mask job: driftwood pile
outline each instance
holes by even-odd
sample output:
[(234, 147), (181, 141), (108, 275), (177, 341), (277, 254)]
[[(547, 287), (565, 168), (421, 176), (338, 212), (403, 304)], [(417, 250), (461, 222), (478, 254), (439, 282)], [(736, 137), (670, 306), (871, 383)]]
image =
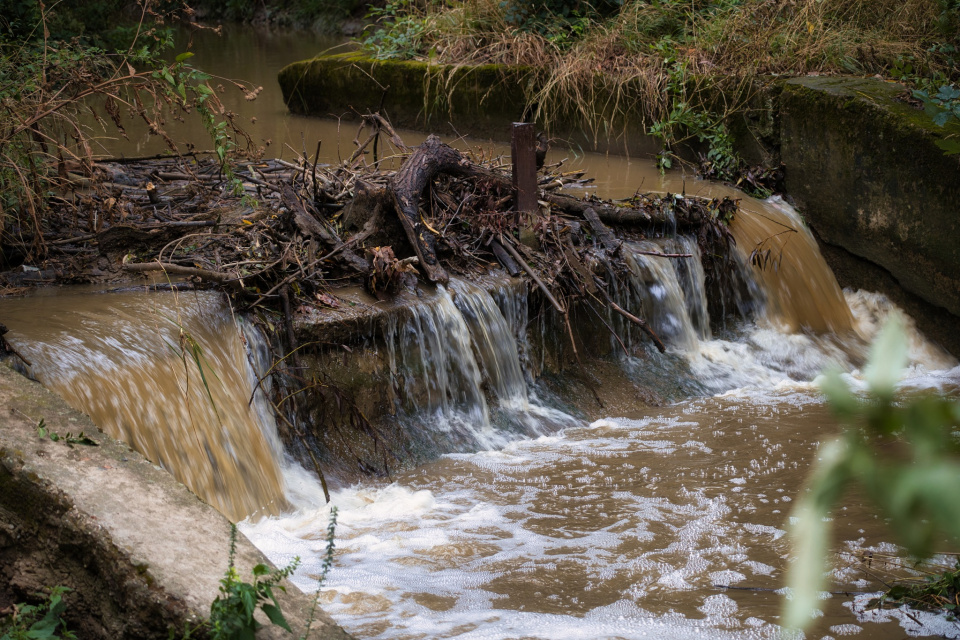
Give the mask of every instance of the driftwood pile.
[[(704, 257), (726, 255), (733, 240), (725, 226), (737, 209), (736, 201), (638, 194), (624, 203), (582, 199), (561, 192), (561, 187), (585, 183), (581, 172), (562, 173), (562, 163), (544, 168), (539, 177), (539, 213), (516, 215), (511, 177), (500, 158), (484, 159), (456, 150), (433, 136), (411, 150), (383, 118), (375, 114), (364, 117), (353, 154), (337, 166), (320, 166), (315, 158), (240, 163), (233, 170), (244, 186), (244, 194), (227, 193), (224, 172), (213, 159), (198, 156), (98, 163), (73, 193), (60, 197), (46, 220), (42, 244), (46, 254), (7, 280), (8, 292), (31, 282), (120, 279), (133, 273), (158, 272), (179, 280), (185, 277), (228, 290), (241, 308), (268, 306), (287, 313), (302, 306), (337, 306), (335, 290), (338, 285), (362, 281), (376, 296), (387, 296), (422, 279), (436, 284), (498, 264), (512, 275), (529, 278), (557, 312), (566, 317), (571, 303), (586, 296), (642, 327), (661, 350), (664, 346), (643, 321), (619, 306), (612, 296), (612, 280), (626, 273), (621, 239), (668, 235), (681, 231), (697, 234)], [(397, 171), (386, 169), (378, 153), (386, 141), (401, 155)]]

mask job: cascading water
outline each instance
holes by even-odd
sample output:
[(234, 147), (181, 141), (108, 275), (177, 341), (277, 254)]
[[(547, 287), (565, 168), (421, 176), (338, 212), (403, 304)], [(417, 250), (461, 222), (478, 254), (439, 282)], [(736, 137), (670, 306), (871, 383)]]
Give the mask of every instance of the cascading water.
[[(369, 482), (333, 493), (339, 511), (338, 560), (321, 593), (325, 608), (358, 637), (373, 638), (738, 638), (777, 638), (782, 573), (789, 551), (784, 524), (830, 416), (811, 381), (828, 365), (840, 365), (854, 381), (866, 346), (886, 315), (898, 311), (881, 297), (861, 292), (841, 292), (805, 230), (783, 205), (774, 201), (742, 216), (733, 229), (741, 255), (738, 290), (726, 298), (736, 315), (751, 309), (755, 314), (712, 335), (704, 275), (693, 239), (679, 238), (627, 245), (631, 273), (616, 296), (619, 303), (649, 322), (669, 346), (666, 356), (635, 348), (643, 335), (611, 316), (609, 321), (636, 355), (621, 359), (624, 368), (689, 376), (708, 397), (657, 409), (636, 408), (629, 419), (611, 418), (569, 428), (551, 436), (516, 441), (484, 451), (449, 455), (383, 483)], [(526, 297), (495, 295), (506, 322), (501, 327), (484, 297), (453, 284), (453, 296), (440, 304), (444, 314), (459, 310), (473, 346), (455, 339), (458, 366), (468, 369), (472, 399), (510, 397), (504, 380), (517, 380), (515, 366), (487, 353), (497, 342), (525, 352)], [(330, 510), (304, 489), (295, 515), (244, 526), (245, 532), (279, 563), (299, 554), (305, 563), (296, 580), (305, 590), (315, 588), (308, 576), (319, 574), (323, 548), (316, 536), (325, 529)], [(880, 522), (864, 504), (849, 502), (836, 524), (846, 557), (855, 565), (857, 554), (890, 549)], [(910, 385), (949, 389), (960, 385), (958, 364), (912, 330)], [(875, 638), (900, 638), (900, 626), (869, 623), (869, 616), (835, 598), (827, 601), (813, 637), (858, 634)], [(760, 272), (748, 266), (750, 252), (784, 238), (779, 263)], [(928, 617), (890, 615), (910, 632), (951, 633), (950, 624)], [(834, 573), (843, 590), (865, 591), (873, 586), (851, 565)], [(439, 359), (412, 336), (403, 350)], [(691, 253), (692, 258), (666, 259), (642, 252)], [(411, 370), (415, 361), (397, 356), (396, 371)], [(497, 325), (476, 335), (475, 322)]]
[(406, 415), (410, 430), (425, 430), (424, 437), (433, 441), (436, 450), (449, 452), (500, 447), (520, 435), (534, 435), (542, 432), (542, 421), (563, 421), (567, 416), (531, 403), (527, 381), (520, 359), (522, 350), (517, 340), (526, 326), (526, 291), (500, 287), (497, 291), (499, 305), (487, 290), (465, 281), (452, 280), (448, 288), (440, 287), (433, 300), (411, 306), (407, 315), (389, 319), (385, 331), (389, 370), (398, 408)]
[[(281, 512), (287, 508), (280, 468), (282, 453), (276, 436), (272, 410), (260, 390), (248, 405), (259, 372), (265, 371), (269, 351), (262, 335), (253, 325), (234, 317), (220, 294), (128, 291), (120, 293), (65, 293), (4, 301), (3, 318), (10, 330), (8, 337), (32, 364), (29, 373), (77, 409), (86, 413), (109, 435), (122, 440), (168, 471), (232, 520)], [(256, 367), (247, 358), (248, 347)]]

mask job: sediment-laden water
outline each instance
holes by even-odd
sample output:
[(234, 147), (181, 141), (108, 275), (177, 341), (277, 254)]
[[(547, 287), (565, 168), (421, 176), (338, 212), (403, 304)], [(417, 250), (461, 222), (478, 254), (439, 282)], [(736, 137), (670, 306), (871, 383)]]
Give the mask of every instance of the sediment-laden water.
[[(631, 390), (630, 379), (674, 377), (688, 399), (655, 409), (627, 397), (615, 413), (575, 419), (543, 405), (534, 386), (528, 329), (533, 323), (522, 287), (489, 292), (456, 282), (385, 330), (388, 365), (410, 428), (436, 434), (459, 451), (384, 481), (372, 480), (332, 491), (339, 514), (336, 563), (321, 590), (321, 601), (340, 623), (359, 638), (778, 638), (783, 575), (790, 551), (784, 531), (818, 445), (837, 431), (815, 383), (824, 368), (838, 365), (855, 385), (871, 339), (893, 308), (881, 295), (840, 290), (795, 213), (782, 203), (745, 199), (733, 229), (740, 257), (738, 293), (724, 298), (724, 318), (709, 318), (704, 274), (690, 238), (633, 245), (631, 285), (619, 298), (634, 312), (645, 316), (669, 344), (666, 357), (643, 352), (640, 334), (613, 317), (630, 352), (601, 384)], [(33, 364), (32, 373), (112, 434), (131, 443), (233, 519), (253, 515), (242, 530), (279, 565), (299, 554), (303, 562), (294, 579), (305, 591), (317, 588), (330, 509), (313, 474), (282, 459), (268, 409), (260, 400), (248, 405), (257, 373), (265, 370), (262, 339), (214, 295), (122, 293), (39, 296), (2, 303), (8, 337)], [(838, 561), (832, 591), (810, 637), (900, 638), (906, 635), (960, 635), (956, 623), (918, 613), (863, 613), (864, 594), (879, 586), (858, 561), (862, 551), (895, 552), (883, 523), (854, 494), (834, 516)], [(261, 145), (269, 141), (278, 154), (311, 153), (322, 139), (321, 157), (332, 162), (355, 135), (352, 125), (287, 116), (276, 92), (267, 90), (253, 109), (237, 106)], [(264, 86), (282, 64), (322, 50), (329, 44), (238, 30), (227, 44), (205, 39), (197, 63), (230, 78), (262, 70)], [(656, 171), (649, 162), (557, 150), (547, 159), (589, 170), (603, 197), (626, 197), (639, 190), (741, 196), (732, 190)], [(911, 363), (903, 385), (955, 394), (960, 390), (960, 367), (911, 329)], [(108, 152), (136, 155), (160, 150), (134, 135), (134, 142), (103, 141)], [(670, 262), (640, 253), (652, 247), (695, 256)], [(771, 266), (761, 272), (749, 266), (752, 251), (767, 251)], [(422, 389), (412, 383), (414, 375), (428, 379)]]
[[(790, 512), (820, 441), (837, 429), (815, 386), (815, 377), (827, 363), (843, 361), (841, 352), (811, 336), (783, 333), (771, 328), (745, 327), (737, 340), (705, 340), (690, 358), (716, 384), (732, 387), (714, 396), (572, 426), (552, 435), (517, 441), (498, 449), (448, 456), (401, 475), (393, 483), (369, 482), (335, 491), (332, 502), (339, 510), (336, 565), (322, 588), (321, 602), (348, 630), (362, 638), (777, 638), (784, 570), (790, 553), (786, 532)], [(324, 536), (330, 512), (311, 478), (299, 469), (288, 469), (286, 477), (297, 512), (242, 528), (278, 564), (299, 556), (305, 561), (295, 580), (305, 590), (315, 589), (325, 546)], [(835, 516), (837, 549), (846, 553), (836, 571), (833, 590), (872, 591), (878, 587), (856, 559), (861, 550), (890, 551), (889, 535), (873, 511), (853, 498)], [(833, 595), (824, 602), (825, 614), (810, 637), (857, 635), (866, 638), (899, 638), (917, 623), (901, 614), (902, 624), (867, 622), (850, 613), (853, 596)], [(934, 353), (914, 334), (915, 350), (906, 385), (956, 392), (960, 376), (953, 360)], [(847, 293), (855, 321), (870, 330), (890, 307), (871, 294)], [(922, 634), (938, 635), (955, 627), (943, 620), (926, 619)]]
[(266, 402), (262, 389), (253, 394), (257, 379), (270, 365), (268, 347), (257, 328), (234, 315), (221, 294), (201, 292), (148, 292), (136, 289), (115, 293), (52, 289), (27, 298), (4, 300), (1, 315), (10, 332), (7, 337), (32, 364), (27, 372), (92, 419), (104, 432), (127, 443), (172, 474), (202, 498), (235, 521), (251, 516), (279, 513), (288, 508), (280, 471), (282, 452), (276, 433), (272, 407)]

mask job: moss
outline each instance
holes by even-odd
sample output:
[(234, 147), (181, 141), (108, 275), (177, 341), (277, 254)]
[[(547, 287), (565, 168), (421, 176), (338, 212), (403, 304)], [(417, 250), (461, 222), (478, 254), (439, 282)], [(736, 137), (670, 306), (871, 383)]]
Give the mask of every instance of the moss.
[(401, 127), (435, 127), (450, 122), (455, 128), (459, 125), (467, 126), (475, 133), (486, 133), (503, 128), (503, 124), (523, 118), (527, 91), (535, 74), (529, 68), (492, 65), (460, 67), (416, 61), (378, 61), (352, 52), (325, 56), (291, 64), (281, 70), (278, 77), (285, 101), (292, 112), (311, 115), (348, 115), (377, 110), (382, 103), (394, 125)]

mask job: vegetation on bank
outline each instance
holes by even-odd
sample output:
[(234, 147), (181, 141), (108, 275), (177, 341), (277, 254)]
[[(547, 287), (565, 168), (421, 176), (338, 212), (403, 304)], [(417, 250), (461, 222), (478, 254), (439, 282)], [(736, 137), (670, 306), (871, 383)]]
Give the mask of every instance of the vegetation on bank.
[[(797, 0), (789, 3), (766, 0), (602, 0), (592, 3), (575, 0), (465, 0), (457, 3), (432, 0), (393, 0), (369, 13), (377, 21), (360, 40), (370, 54), (381, 59), (419, 59), (454, 65), (493, 63), (532, 66), (543, 75), (538, 90), (527, 97), (539, 121), (549, 125), (552, 118), (572, 110), (599, 135), (627, 119), (643, 121), (649, 133), (663, 141), (662, 163), (669, 167), (678, 144), (690, 143), (703, 153), (701, 170), (710, 177), (730, 180), (738, 171), (724, 117), (747, 104), (758, 87), (752, 80), (768, 75), (844, 74), (881, 77), (903, 82), (915, 89), (912, 99), (919, 100), (940, 123), (960, 117), (960, 92), (955, 88), (960, 75), (960, 3), (955, 0)], [(721, 105), (707, 86), (723, 87)], [(598, 105), (596, 94), (615, 96)], [(960, 140), (945, 151), (960, 151)]]
[(220, 20), (268, 24), (278, 26), (311, 29), (318, 32), (337, 33), (341, 32), (341, 23), (351, 18), (363, 18), (367, 9), (367, 3), (363, 0), (275, 0), (268, 2), (261, 0), (199, 0), (194, 5), (199, 16), (205, 20)]
[[(226, 161), (229, 154), (242, 152), (256, 154), (259, 150), (217, 98), (227, 80), (213, 78), (191, 65), (192, 53), (181, 53), (171, 60), (173, 38), (169, 23), (190, 13), (184, 4), (144, 2), (135, 15), (119, 4), (110, 5), (117, 13), (133, 19), (129, 26), (117, 26), (117, 19), (101, 12), (93, 2), (65, 1), (47, 8), (41, 2), (1, 0), (0, 17), (0, 269), (43, 258), (48, 253), (43, 238), (48, 224), (63, 225), (64, 219), (50, 219), (51, 204), (63, 205), (61, 212), (72, 210), (75, 226), (83, 208), (89, 204), (76, 190), (92, 182), (98, 136), (126, 136), (126, 127), (135, 120), (145, 124), (150, 134), (162, 138), (172, 152), (193, 151), (190, 144), (179, 145), (168, 132), (169, 123), (188, 117), (199, 117), (207, 131), (228, 187), (235, 190), (239, 184)], [(253, 100), (260, 89), (233, 82)], [(117, 211), (102, 211), (111, 220)]]

